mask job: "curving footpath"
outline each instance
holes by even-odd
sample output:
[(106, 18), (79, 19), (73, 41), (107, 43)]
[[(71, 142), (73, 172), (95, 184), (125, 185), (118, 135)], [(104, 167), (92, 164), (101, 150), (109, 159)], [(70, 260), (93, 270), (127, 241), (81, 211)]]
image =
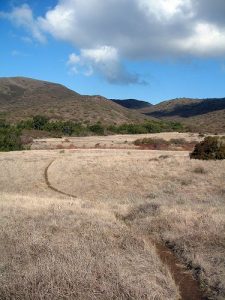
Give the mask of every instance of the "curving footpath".
[[(147, 236), (141, 236), (142, 240), (147, 246), (154, 245), (158, 255), (163, 263), (167, 266), (176, 284), (179, 289), (180, 295), (181, 296), (180, 300), (208, 300), (208, 297), (204, 296), (204, 295), (199, 286), (198, 281), (194, 279), (190, 271), (186, 267), (186, 266), (181, 263), (175, 255), (173, 251), (164, 244), (152, 239)], [(76, 196), (62, 191), (54, 187), (50, 182), (48, 174), (49, 169), (56, 159), (54, 159), (49, 163), (45, 169), (44, 174), (45, 181), (47, 186), (53, 191), (66, 196), (76, 199)], [(122, 222), (132, 230), (130, 226), (121, 218), (117, 216), (115, 216), (118, 220)]]
[(50, 182), (48, 174), (48, 171), (51, 165), (54, 163), (55, 159), (53, 160), (49, 163), (45, 169), (44, 174), (44, 176), (46, 184), (48, 187), (49, 188), (55, 192), (62, 194), (62, 195), (70, 197), (75, 199), (77, 198), (76, 196), (62, 191), (58, 189), (53, 186), (52, 185)]

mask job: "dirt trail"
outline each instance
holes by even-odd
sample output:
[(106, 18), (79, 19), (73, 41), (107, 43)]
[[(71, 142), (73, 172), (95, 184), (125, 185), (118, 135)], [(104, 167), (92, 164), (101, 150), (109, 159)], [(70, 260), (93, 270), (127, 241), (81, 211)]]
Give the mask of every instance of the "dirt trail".
[(77, 198), (76, 196), (62, 191), (58, 189), (51, 185), (48, 175), (48, 171), (50, 167), (53, 163), (55, 160), (55, 159), (53, 160), (49, 163), (45, 169), (44, 174), (45, 181), (48, 187), (49, 188), (55, 192), (59, 193), (66, 196), (76, 199)]
[[(165, 245), (154, 240), (147, 236), (139, 236), (144, 242), (148, 246), (154, 245), (161, 260), (168, 268), (176, 284), (179, 289), (181, 298), (179, 300), (208, 300), (208, 297), (204, 296), (203, 292), (201, 291), (198, 283), (193, 277), (191, 273), (178, 259), (175, 255), (172, 250), (171, 250)], [(49, 163), (45, 169), (44, 174), (45, 181), (48, 187), (55, 192), (59, 193), (63, 195), (71, 197), (76, 199), (76, 196), (62, 191), (52, 186), (49, 180), (48, 171), (50, 167), (53, 163), (55, 159)], [(121, 221), (124, 220), (116, 215), (116, 218)], [(124, 222), (131, 230), (131, 226)]]
[(176, 284), (179, 288), (180, 294), (182, 300), (206, 300), (209, 298), (205, 296), (204, 296), (203, 292), (200, 290), (199, 283), (193, 277), (190, 271), (182, 264), (181, 263), (172, 251), (163, 244), (155, 241), (149, 241), (153, 244), (154, 244), (158, 254), (161, 260), (169, 269), (172, 276), (173, 277)]
[(122, 222), (133, 232), (135, 236), (141, 238), (148, 247), (152, 247), (154, 245), (158, 255), (161, 260), (168, 268), (175, 282), (175, 283), (179, 290), (180, 294), (180, 300), (209, 300), (209, 298), (204, 295), (203, 291), (200, 289), (198, 281), (194, 279), (192, 275), (190, 270), (188, 270), (186, 266), (177, 258), (173, 251), (164, 244), (157, 241), (153, 238), (149, 236), (141, 234), (141, 235), (136, 231), (132, 229), (132, 224), (127, 223), (123, 217), (119, 215), (115, 214), (116, 219)]

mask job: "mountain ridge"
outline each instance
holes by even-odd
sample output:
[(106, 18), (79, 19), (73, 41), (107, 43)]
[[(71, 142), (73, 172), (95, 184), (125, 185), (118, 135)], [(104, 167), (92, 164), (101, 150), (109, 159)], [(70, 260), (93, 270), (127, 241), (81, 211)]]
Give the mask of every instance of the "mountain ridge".
[(0, 117), (12, 122), (16, 122), (33, 116), (37, 114), (44, 115), (53, 120), (71, 120), (75, 122), (83, 122), (92, 124), (99, 121), (106, 124), (139, 123), (143, 122), (147, 119), (159, 120), (176, 121), (183, 123), (191, 131), (215, 133), (225, 133), (225, 98), (208, 98), (202, 99), (194, 98), (178, 98), (161, 102), (157, 104), (153, 105), (146, 101), (133, 99), (127, 99), (123, 100), (115, 99), (111, 100), (98, 95), (92, 96), (86, 95), (82, 95), (58, 83), (53, 83), (46, 81), (23, 77), (2, 77), (0, 80)]
[(150, 107), (137, 110), (145, 115), (165, 120), (172, 120), (181, 122), (185, 124), (190, 130), (195, 131), (202, 131), (212, 133), (225, 133), (225, 98), (207, 98), (203, 99), (183, 98), (178, 98), (159, 103)]
[(82, 95), (60, 84), (23, 77), (4, 77), (0, 79), (0, 116), (3, 117), (11, 122), (16, 122), (22, 119), (28, 118), (38, 114), (47, 116), (51, 119), (58, 120), (70, 120), (78, 122), (84, 122), (95, 123), (99, 121), (108, 124), (137, 123), (142, 122), (148, 117), (136, 111), (132, 111), (117, 104), (101, 96), (94, 96)]

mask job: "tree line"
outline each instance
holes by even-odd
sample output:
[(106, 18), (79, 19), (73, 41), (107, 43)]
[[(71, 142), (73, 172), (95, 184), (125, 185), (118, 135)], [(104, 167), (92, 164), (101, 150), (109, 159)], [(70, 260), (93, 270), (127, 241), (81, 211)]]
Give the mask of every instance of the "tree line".
[(24, 130), (33, 130), (44, 131), (52, 133), (59, 137), (62, 136), (79, 136), (98, 135), (121, 134), (134, 134), (155, 133), (173, 131), (184, 131), (183, 125), (178, 122), (170, 122), (150, 120), (144, 122), (140, 124), (133, 124), (109, 125), (98, 122), (94, 124), (88, 124), (79, 122), (67, 121), (56, 121), (50, 120), (45, 116), (37, 115), (27, 120), (23, 120), (15, 124), (10, 124), (3, 120), (0, 120), (0, 151), (5, 151), (20, 150), (24, 149), (21, 137)]

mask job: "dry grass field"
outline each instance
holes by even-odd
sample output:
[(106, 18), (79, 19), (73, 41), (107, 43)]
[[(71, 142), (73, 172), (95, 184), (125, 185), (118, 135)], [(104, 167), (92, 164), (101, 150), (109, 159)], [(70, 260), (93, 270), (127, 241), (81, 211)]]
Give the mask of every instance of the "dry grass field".
[[(60, 149), (58, 150), (37, 150), (18, 152), (0, 153), (0, 299), (163, 299), (207, 299), (199, 296), (186, 295), (183, 288), (187, 274), (197, 279), (201, 288), (205, 290), (210, 299), (225, 299), (225, 161), (207, 161), (190, 160), (187, 151), (143, 151), (132, 149)], [(174, 256), (176, 264), (184, 269), (177, 278), (168, 263), (163, 259), (165, 248)], [(98, 143), (100, 138), (92, 142)]]
[(68, 149), (81, 148), (85, 149), (94, 148), (131, 149), (137, 149), (138, 147), (134, 145), (134, 141), (138, 139), (147, 138), (160, 138), (168, 141), (171, 139), (184, 139), (188, 142), (197, 142), (203, 139), (198, 133), (195, 133), (161, 132), (163, 133), (147, 134), (130, 134), (116, 135), (98, 136), (76, 137), (54, 138), (44, 138), (34, 139), (34, 140), (31, 146), (31, 150), (64, 149)]

